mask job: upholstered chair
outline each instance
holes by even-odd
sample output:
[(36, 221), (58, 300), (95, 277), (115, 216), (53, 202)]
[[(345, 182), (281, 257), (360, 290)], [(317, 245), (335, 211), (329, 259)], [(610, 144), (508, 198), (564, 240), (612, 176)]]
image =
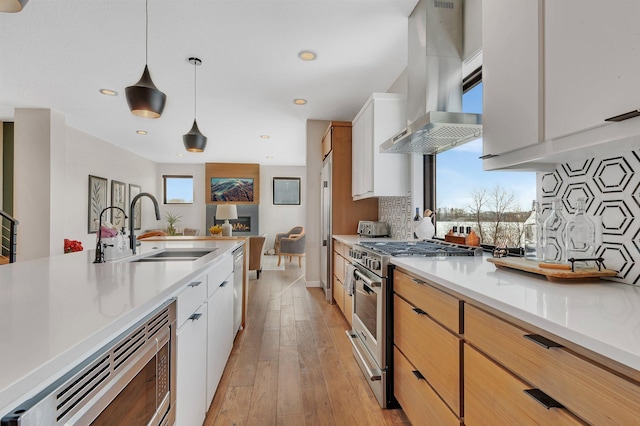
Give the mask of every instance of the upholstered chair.
[(249, 236), (249, 271), (255, 270), (257, 275), (257, 279), (259, 279), (260, 274), (262, 271), (262, 262), (267, 238), (267, 234), (263, 234), (259, 236)]
[(286, 233), (280, 233), (276, 234), (275, 243), (275, 250), (278, 257), (278, 267), (280, 264), (282, 256), (288, 256), (290, 263), (293, 256), (297, 256), (298, 258), (299, 267), (301, 267), (301, 259), (305, 254), (305, 234), (303, 226), (295, 226)]

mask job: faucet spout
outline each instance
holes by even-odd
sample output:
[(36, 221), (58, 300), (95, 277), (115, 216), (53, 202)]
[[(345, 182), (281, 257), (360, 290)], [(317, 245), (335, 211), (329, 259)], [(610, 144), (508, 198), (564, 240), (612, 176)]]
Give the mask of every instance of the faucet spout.
[(124, 218), (127, 219), (127, 216), (125, 212), (122, 208), (115, 206), (111, 206), (104, 208), (101, 212), (99, 216), (99, 225), (97, 233), (98, 238), (96, 248), (96, 254), (95, 259), (93, 263), (105, 263), (104, 256), (104, 251), (102, 245), (102, 234), (101, 230), (102, 224), (102, 217), (105, 211), (111, 209), (115, 209), (119, 210), (124, 214)]
[(161, 220), (159, 206), (157, 201), (155, 197), (149, 193), (144, 192), (135, 196), (132, 200), (130, 206), (129, 228), (130, 238), (130, 247), (134, 256), (136, 253), (136, 239), (134, 230), (135, 222), (134, 208), (137, 201), (142, 197), (146, 197), (150, 198), (154, 205), (156, 220)]

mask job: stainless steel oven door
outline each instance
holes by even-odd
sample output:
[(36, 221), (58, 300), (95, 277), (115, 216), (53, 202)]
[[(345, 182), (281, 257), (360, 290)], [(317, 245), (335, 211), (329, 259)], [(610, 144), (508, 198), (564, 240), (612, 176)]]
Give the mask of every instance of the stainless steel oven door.
[(368, 351), (377, 364), (380, 369), (386, 367), (385, 346), (385, 330), (386, 312), (385, 308), (386, 298), (384, 286), (385, 280), (361, 267), (357, 266), (354, 274), (353, 327), (353, 331), (357, 333)]

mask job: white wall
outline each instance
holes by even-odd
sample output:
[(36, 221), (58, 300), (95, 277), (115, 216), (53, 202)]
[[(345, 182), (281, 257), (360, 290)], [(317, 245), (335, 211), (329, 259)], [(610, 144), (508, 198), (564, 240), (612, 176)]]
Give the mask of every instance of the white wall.
[[(155, 189), (160, 206), (162, 218), (162, 228), (166, 228), (167, 224), (165, 220), (166, 213), (179, 214), (182, 218), (176, 225), (177, 228), (196, 228), (200, 230), (200, 235), (208, 235), (206, 228), (205, 178), (205, 164), (185, 164), (163, 163), (157, 165), (156, 190)], [(163, 204), (163, 175), (180, 175), (193, 176), (194, 180), (194, 204)]]
[[(64, 238), (80, 240), (86, 250), (95, 248), (96, 234), (89, 234), (87, 213), (88, 199), (88, 174), (109, 179), (107, 205), (110, 205), (110, 199), (111, 179), (126, 183), (127, 187), (127, 205), (129, 198), (129, 184), (141, 185), (142, 192), (149, 192), (161, 202), (161, 195), (158, 191), (156, 180), (157, 172), (157, 165), (153, 162), (74, 128), (66, 127), (66, 181), (64, 189), (65, 204), (64, 231)], [(138, 202), (142, 205), (142, 230), (167, 226), (163, 220), (156, 221), (151, 200), (142, 197)], [(16, 168), (20, 167), (20, 163), (16, 162)], [(58, 243), (63, 247), (63, 240)], [(125, 209), (129, 215), (129, 208)]]
[[(267, 233), (266, 249), (273, 248), (274, 244), (275, 234), (285, 232), (295, 226), (304, 226), (306, 235), (305, 240), (308, 240), (311, 226), (307, 226), (307, 216), (306, 214), (308, 205), (307, 174), (307, 167), (303, 166), (270, 166), (260, 165), (260, 196), (259, 219), (259, 234)], [(273, 205), (273, 177), (297, 177), (301, 178), (300, 186), (301, 194), (301, 205)], [(307, 256), (307, 269), (309, 260)]]
[(322, 153), (321, 142), (323, 134), (329, 124), (329, 121), (311, 120), (307, 120), (307, 150), (306, 154), (307, 172), (307, 202), (306, 221), (307, 225), (306, 238), (306, 282), (307, 286), (320, 286), (320, 257), (321, 237), (320, 226), (321, 198), (320, 175), (322, 168)]
[(4, 184), (3, 179), (3, 140), (4, 132), (3, 123), (4, 122), (0, 121), (0, 210), (2, 210), (3, 206), (3, 188)]
[(464, 27), (464, 33), (463, 60), (465, 60), (472, 56), (482, 49), (482, 0), (465, 0), (464, 5), (463, 17)]

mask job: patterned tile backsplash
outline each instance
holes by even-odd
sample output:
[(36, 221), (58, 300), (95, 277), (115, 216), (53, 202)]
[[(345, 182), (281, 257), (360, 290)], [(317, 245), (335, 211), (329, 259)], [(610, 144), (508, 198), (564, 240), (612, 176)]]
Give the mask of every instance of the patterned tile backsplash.
[(412, 232), (411, 221), (413, 217), (412, 210), (413, 210), (412, 199), (409, 195), (408, 197), (379, 197), (379, 220), (388, 223), (390, 227), (390, 233), (392, 238), (401, 239), (408, 239), (412, 237)]
[(560, 198), (562, 202), (562, 212), (567, 221), (575, 211), (577, 198), (586, 198), (586, 213), (601, 231), (601, 235), (596, 236), (597, 244), (596, 255), (604, 258), (605, 266), (618, 272), (615, 281), (631, 284), (640, 284), (640, 149), (621, 153), (605, 158), (592, 158), (580, 162), (561, 164), (552, 173), (537, 173), (538, 196), (544, 220), (550, 212), (551, 202), (554, 198)]

